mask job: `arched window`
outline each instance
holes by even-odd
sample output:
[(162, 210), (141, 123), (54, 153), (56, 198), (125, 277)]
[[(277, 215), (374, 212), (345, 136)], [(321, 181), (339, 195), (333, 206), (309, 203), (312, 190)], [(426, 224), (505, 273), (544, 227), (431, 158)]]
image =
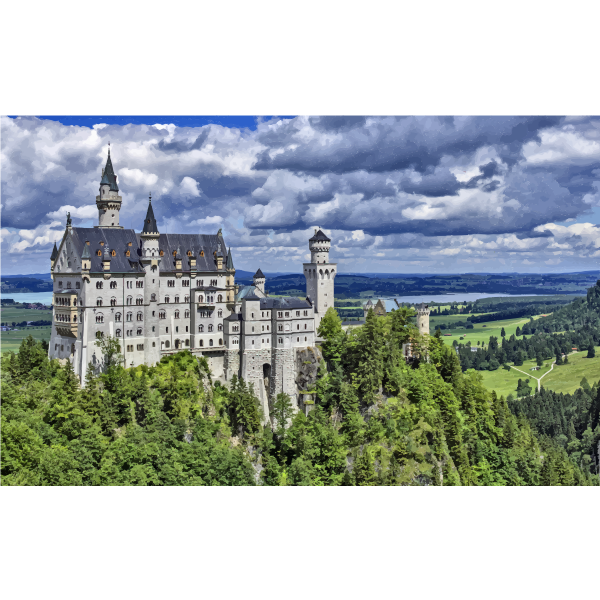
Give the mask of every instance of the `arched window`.
[(102, 306), (102, 299), (100, 298), (98, 298), (96, 304), (98, 306)]
[(102, 254), (101, 250), (98, 250), (97, 252), (97, 256), (99, 256), (99, 258)]
[(222, 346), (223, 345), (223, 341), (221, 337), (219, 340), (219, 346)]
[(198, 298), (198, 302), (202, 303), (204, 300), (204, 299), (203, 295), (199, 295)]
[(200, 347), (203, 347), (204, 345), (204, 340), (201, 339), (200, 342)]
[(218, 331), (223, 331), (223, 326), (220, 322), (218, 325)]
[(126, 257), (130, 257), (130, 251), (128, 250), (126, 250), (125, 255)]
[(116, 329), (115, 333), (116, 335), (116, 337), (121, 337), (121, 329)]
[(136, 305), (143, 305), (143, 297), (139, 296), (136, 299)]
[(175, 303), (179, 303), (179, 296), (175, 296), (174, 301)]
[(121, 320), (121, 313), (119, 312), (115, 314), (115, 320), (116, 322), (120, 322)]
[(166, 313), (163, 309), (162, 311), (159, 311), (159, 318), (161, 319), (165, 319), (166, 317)]
[(186, 295), (184, 298), (184, 302), (187, 303), (189, 303), (189, 295)]
[(162, 250), (160, 250), (159, 254), (161, 257), (164, 256), (164, 251)]
[(156, 301), (156, 294), (152, 293), (154, 294), (151, 294), (151, 301)]
[(200, 257), (204, 257), (204, 251), (201, 251), (200, 253)]
[(187, 256), (190, 257), (192, 256), (192, 253), (189, 249), (187, 252)]
[(179, 310), (176, 310), (174, 316), (175, 319), (179, 319), (180, 318), (180, 314)]
[(143, 314), (142, 312), (138, 312), (137, 315), (137, 321), (142, 321), (143, 319)]
[(117, 287), (117, 282), (115, 281), (111, 281), (110, 284), (110, 289), (116, 289)]
[(170, 348), (170, 341), (168, 340), (166, 341), (165, 342), (165, 346), (166, 348)]
[(222, 301), (222, 296), (220, 293), (217, 298), (217, 300), (220, 304)]
[(165, 303), (170, 303), (170, 298), (169, 296), (165, 296)]
[(114, 296), (112, 299), (111, 297), (110, 304), (112, 306), (116, 306), (117, 302), (116, 298)]
[(208, 326), (208, 331), (211, 332), (213, 331), (213, 326), (214, 325), (210, 324)]
[(104, 314), (98, 313), (96, 316), (96, 323), (102, 323), (104, 322), (103, 315)]
[(133, 298), (130, 296), (128, 296), (126, 300), (126, 304), (128, 305), (132, 305), (133, 303)]
[(116, 251), (113, 249), (111, 252), (111, 256), (114, 257), (116, 256)]
[(96, 289), (102, 289), (103, 287), (103, 282), (101, 281), (97, 281), (96, 284)]
[(77, 321), (77, 317), (75, 314), (73, 317), (73, 322), (76, 323)]
[(132, 321), (132, 317), (134, 315), (130, 312), (128, 312), (126, 316), (126, 321), (130, 322)]
[(184, 314), (184, 318), (190, 318), (190, 311), (188, 310), (186, 310)]
[(175, 251), (173, 251), (173, 256), (176, 257), (177, 252)]
[(209, 346), (213, 346), (213, 340), (212, 337), (209, 341)]
[(223, 312), (220, 308), (218, 311), (218, 316), (220, 319), (223, 315)]
[(199, 325), (198, 329), (199, 333), (203, 333), (204, 331), (204, 325), (200, 324), (202, 325)]
[(189, 347), (190, 343), (189, 339), (186, 339), (185, 342), (185, 346)]
[(142, 335), (142, 328), (137, 328), (137, 335), (140, 336)]

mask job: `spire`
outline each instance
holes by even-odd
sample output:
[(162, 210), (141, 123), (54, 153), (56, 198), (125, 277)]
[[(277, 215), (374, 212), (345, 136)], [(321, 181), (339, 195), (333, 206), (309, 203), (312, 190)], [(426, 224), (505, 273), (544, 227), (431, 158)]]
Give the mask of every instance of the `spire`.
[(84, 244), (84, 249), (82, 253), (81, 258), (84, 259), (91, 260), (91, 255), (87, 243)]
[(55, 241), (51, 256), (51, 260), (54, 261), (55, 261), (58, 255), (58, 250)]
[(227, 256), (226, 268), (229, 270), (234, 270), (233, 260), (232, 259), (231, 248), (229, 248)]
[(103, 171), (103, 175), (101, 180), (100, 185), (109, 185), (111, 191), (118, 192), (117, 178), (114, 172), (111, 159), (110, 152), (110, 142), (109, 144), (108, 156), (107, 160), (106, 165)]
[(154, 233), (158, 233), (158, 229), (153, 210), (151, 202), (151, 193), (149, 199), (149, 203), (142, 233), (145, 234)]

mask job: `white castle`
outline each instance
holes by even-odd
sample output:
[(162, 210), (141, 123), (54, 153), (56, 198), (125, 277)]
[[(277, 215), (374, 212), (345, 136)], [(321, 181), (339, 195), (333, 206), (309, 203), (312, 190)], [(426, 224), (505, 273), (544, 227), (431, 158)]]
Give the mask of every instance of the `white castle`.
[(297, 403), (296, 367), (298, 352), (316, 346), (318, 326), (327, 309), (334, 306), (334, 280), (338, 265), (329, 262), (330, 239), (318, 228), (309, 241), (312, 262), (303, 264), (306, 281), (306, 298), (269, 297), (265, 291), (265, 278), (260, 269), (254, 274), (253, 285), (238, 289), (231, 250), (225, 253), (226, 246), (221, 230), (215, 235), (159, 233), (150, 199), (142, 233), (119, 226), (119, 213), (122, 202), (109, 151), (96, 201), (99, 212), (99, 225), (92, 228), (73, 227), (68, 214), (65, 233), (59, 247), (54, 246), (51, 258), (53, 285), (53, 323), (48, 357), (71, 361), (76, 374), (83, 380), (89, 362), (98, 367), (102, 357), (96, 343), (99, 337), (112, 336), (119, 339), (125, 366), (154, 365), (165, 355), (187, 349), (195, 355), (206, 357), (214, 377), (226, 382), (236, 375), (254, 384), (265, 410), (269, 396), (284, 391)]

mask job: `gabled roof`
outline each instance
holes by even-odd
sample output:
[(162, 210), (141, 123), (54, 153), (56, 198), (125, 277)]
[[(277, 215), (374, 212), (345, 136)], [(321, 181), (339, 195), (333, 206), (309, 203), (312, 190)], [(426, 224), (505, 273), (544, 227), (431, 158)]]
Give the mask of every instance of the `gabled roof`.
[(314, 236), (309, 239), (309, 241), (331, 241), (331, 239), (327, 237), (321, 229), (319, 229), (315, 234)]
[(113, 168), (111, 159), (110, 154), (110, 149), (109, 147), (107, 162), (103, 174), (101, 181), (101, 185), (106, 184), (110, 185), (110, 190), (118, 192), (119, 191), (117, 183), (117, 179)]
[(147, 213), (144, 223), (144, 226), (142, 232), (144, 234), (153, 233), (157, 233), (158, 229), (151, 202), (151, 199), (148, 206)]
[(232, 259), (231, 248), (229, 248), (227, 257), (226, 268), (229, 270), (234, 270), (233, 260)]
[(265, 277), (260, 268), (259, 268), (255, 274), (254, 274), (253, 278), (261, 278), (265, 279)]

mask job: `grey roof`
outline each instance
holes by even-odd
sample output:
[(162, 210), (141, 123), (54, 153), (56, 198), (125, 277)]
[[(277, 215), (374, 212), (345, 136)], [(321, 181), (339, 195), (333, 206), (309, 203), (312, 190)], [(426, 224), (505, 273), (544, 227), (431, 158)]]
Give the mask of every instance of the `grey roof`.
[(258, 296), (256, 293), (256, 288), (253, 286), (249, 286), (253, 288), (245, 295), (244, 299), (249, 300), (261, 300), (263, 296)]
[(371, 300), (369, 299), (365, 304), (364, 306), (373, 306), (373, 304)]
[(56, 260), (56, 259), (58, 255), (58, 250), (55, 241), (51, 256), (51, 260)]
[(255, 286), (242, 286), (244, 287), (240, 287), (238, 292), (235, 297), (235, 300), (238, 301), (243, 299), (249, 295), (249, 294), (254, 295)]
[(321, 229), (319, 229), (315, 234), (314, 236), (309, 239), (309, 241), (331, 241)]
[(119, 191), (117, 183), (117, 179), (113, 168), (111, 159), (110, 154), (110, 149), (109, 147), (107, 162), (103, 174), (100, 185), (107, 184), (110, 186), (110, 190), (118, 192)]
[(260, 309), (277, 309), (312, 308), (312, 306), (308, 300), (296, 297), (289, 297), (273, 298), (267, 297), (269, 298), (260, 298)]
[[(103, 228), (90, 228), (72, 227), (72, 239), (77, 253), (82, 257), (87, 241), (91, 242), (88, 250), (91, 255), (91, 265), (90, 272), (103, 272), (102, 260), (106, 260), (104, 249), (115, 250), (116, 256), (110, 257), (111, 263), (111, 273), (132, 273), (145, 272), (139, 262), (138, 251), (140, 245), (136, 233), (131, 229)], [(130, 250), (130, 257), (125, 256), (126, 250)], [(99, 249), (101, 252), (101, 256), (96, 255)], [(104, 241), (104, 245), (99, 244)], [(128, 243), (133, 244), (128, 247)]]
[(233, 260), (232, 259), (231, 248), (229, 248), (227, 257), (226, 268), (229, 270), (234, 270)]
[(142, 233), (146, 234), (149, 233), (154, 233), (158, 232), (158, 229), (151, 202), (150, 198), (149, 203)]
[(253, 278), (261, 278), (265, 279), (265, 277), (260, 268), (259, 268), (255, 274), (254, 274)]
[(427, 309), (428, 307), (429, 306), (424, 303), (423, 302), (419, 304), (418, 304), (416, 308), (419, 309)]
[[(217, 271), (217, 265), (215, 254), (218, 250), (218, 244), (223, 240), (222, 236), (214, 235), (192, 234), (161, 234), (159, 238), (159, 249), (165, 252), (161, 264), (161, 271), (175, 271), (175, 259), (173, 253), (179, 249), (183, 255), (182, 266), (182, 272), (190, 272), (189, 260), (186, 252), (191, 251), (196, 260), (196, 267), (195, 271)], [(203, 250), (204, 256), (200, 255)]]
[(242, 314), (240, 313), (232, 313), (232, 314), (228, 316), (225, 320), (232, 321), (238, 321), (243, 320)]

